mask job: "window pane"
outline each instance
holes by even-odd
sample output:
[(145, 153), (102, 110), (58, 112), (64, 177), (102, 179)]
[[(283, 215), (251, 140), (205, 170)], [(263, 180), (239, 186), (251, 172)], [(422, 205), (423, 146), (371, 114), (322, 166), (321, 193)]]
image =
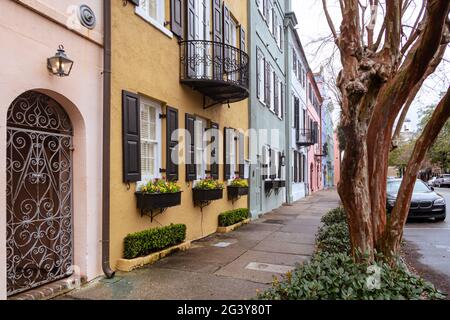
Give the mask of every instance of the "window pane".
[(141, 131), (141, 139), (149, 140), (149, 110), (148, 106), (142, 104), (140, 113)]
[(150, 107), (149, 110), (149, 139), (155, 141), (156, 139), (156, 109), (152, 107)]

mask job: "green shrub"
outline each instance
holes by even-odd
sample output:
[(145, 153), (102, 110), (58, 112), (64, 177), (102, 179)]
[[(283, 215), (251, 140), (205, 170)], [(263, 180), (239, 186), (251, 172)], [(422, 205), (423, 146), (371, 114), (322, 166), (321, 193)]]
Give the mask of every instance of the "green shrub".
[(343, 207), (339, 207), (330, 211), (325, 215), (323, 216), (321, 220), (323, 224), (327, 226), (330, 225), (347, 221), (347, 219), (345, 211)]
[(375, 289), (368, 287), (368, 281), (373, 275), (369, 270), (369, 265), (362, 263), (355, 263), (352, 257), (345, 253), (336, 253), (320, 252), (315, 255), (312, 260), (297, 268), (293, 272), (286, 275), (282, 281), (275, 281), (270, 289), (258, 296), (259, 299), (268, 300), (381, 300), (426, 299), (441, 299), (445, 297), (435, 289), (433, 285), (418, 277), (409, 273), (403, 266), (399, 265), (392, 267), (384, 263), (376, 263), (376, 267), (380, 267), (380, 287)]
[(351, 247), (349, 232), (348, 226), (346, 222), (341, 222), (335, 224), (325, 225), (319, 229), (316, 240), (316, 243), (319, 251), (324, 251), (332, 253), (350, 253)]
[(219, 215), (218, 220), (219, 218), (219, 226), (222, 227), (227, 227), (248, 219), (249, 215), (249, 210), (245, 208), (241, 208), (243, 209), (238, 209), (225, 212)]
[(182, 224), (172, 225), (160, 228), (156, 228), (135, 233), (128, 235), (124, 240), (124, 259), (133, 259), (137, 257), (144, 256), (152, 253), (180, 243), (184, 241), (186, 237), (186, 225)]

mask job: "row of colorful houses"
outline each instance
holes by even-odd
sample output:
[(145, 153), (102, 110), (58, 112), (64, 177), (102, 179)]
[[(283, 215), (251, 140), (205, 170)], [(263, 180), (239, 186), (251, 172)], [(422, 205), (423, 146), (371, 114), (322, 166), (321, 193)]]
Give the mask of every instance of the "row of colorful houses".
[[(112, 277), (123, 252), (123, 240), (130, 233), (175, 223), (186, 224), (188, 241), (199, 239), (216, 232), (219, 213), (236, 208), (249, 208), (253, 219), (283, 205), (288, 205), (312, 193), (335, 185), (338, 180), (338, 150), (331, 117), (330, 99), (322, 76), (311, 71), (296, 28), (298, 23), (289, 0), (115, 0), (111, 1), (89, 0), (3, 0), (0, 5), (0, 36), (2, 40), (0, 82), (0, 167), (0, 189), (6, 190), (0, 198), (0, 298), (6, 298), (66, 277), (76, 267), (84, 279), (90, 280), (102, 274)], [(142, 185), (157, 178), (175, 182), (182, 188), (180, 204), (163, 210), (140, 210), (136, 193)], [(248, 193), (237, 197), (224, 196), (213, 200), (195, 198), (194, 186), (207, 178), (229, 185), (235, 179), (248, 180)]]

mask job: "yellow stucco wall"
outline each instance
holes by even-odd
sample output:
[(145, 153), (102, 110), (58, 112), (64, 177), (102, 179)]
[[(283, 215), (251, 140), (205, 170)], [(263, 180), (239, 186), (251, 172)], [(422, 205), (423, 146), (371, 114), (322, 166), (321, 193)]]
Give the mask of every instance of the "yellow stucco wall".
[[(151, 223), (149, 217), (141, 217), (136, 205), (135, 195), (136, 185), (132, 183), (130, 191), (122, 180), (122, 90), (138, 93), (177, 108), (179, 112), (179, 128), (185, 128), (185, 113), (194, 114), (219, 123), (221, 132), (226, 127), (248, 129), (248, 100), (233, 104), (229, 110), (227, 106), (216, 106), (207, 110), (203, 110), (203, 98), (199, 93), (179, 83), (180, 55), (177, 37), (171, 39), (153, 26), (135, 14), (134, 5), (123, 6), (123, 1), (112, 1), (112, 86), (111, 161), (111, 241), (110, 246), (111, 264), (114, 269), (118, 259), (122, 258), (124, 237), (130, 233), (173, 223), (182, 223), (187, 225), (187, 239), (192, 240), (202, 238), (216, 231), (218, 216), (221, 212), (235, 208), (247, 207), (247, 198), (243, 197), (233, 204), (228, 200), (224, 189), (224, 199), (214, 202), (202, 211), (194, 207), (192, 197), (192, 185), (185, 182), (185, 165), (179, 165), (179, 182), (183, 190), (181, 206), (168, 209), (164, 214), (159, 216)], [(240, 0), (225, 0), (235, 18), (248, 29), (247, 20), (247, 2)], [(165, 150), (165, 121), (162, 121), (163, 150)], [(170, 20), (169, 1), (166, 0), (166, 21)], [(223, 167), (220, 166), (220, 179), (223, 180)], [(161, 167), (165, 168), (165, 157), (163, 156)], [(220, 157), (223, 158), (223, 145), (221, 145)]]

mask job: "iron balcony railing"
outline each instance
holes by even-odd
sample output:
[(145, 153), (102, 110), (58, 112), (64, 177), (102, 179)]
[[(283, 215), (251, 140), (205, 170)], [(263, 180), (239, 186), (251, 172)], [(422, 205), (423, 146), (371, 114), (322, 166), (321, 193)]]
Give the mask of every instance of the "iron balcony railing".
[(236, 102), (246, 99), (249, 95), (249, 56), (243, 51), (230, 45), (219, 42), (203, 40), (190, 40), (180, 42), (180, 81), (185, 84), (189, 85), (215, 101), (220, 102)]
[(302, 146), (310, 146), (315, 144), (318, 142), (317, 135), (317, 131), (313, 129), (301, 129), (297, 130), (296, 135), (297, 145)]

